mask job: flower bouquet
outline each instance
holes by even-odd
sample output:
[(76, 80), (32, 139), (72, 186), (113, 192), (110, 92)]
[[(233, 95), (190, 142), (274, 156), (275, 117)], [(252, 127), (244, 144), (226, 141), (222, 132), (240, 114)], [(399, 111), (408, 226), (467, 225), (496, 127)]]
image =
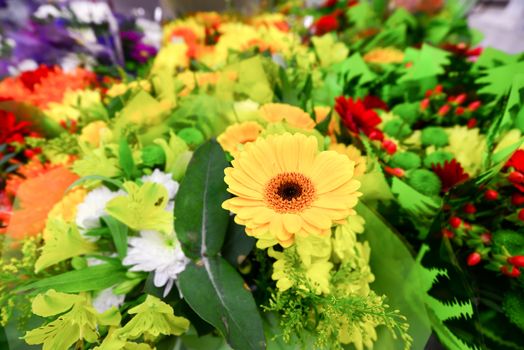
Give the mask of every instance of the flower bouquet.
[(21, 134), (18, 148), (27, 163), (5, 176), (5, 196), (10, 204), (2, 241), (0, 312), (4, 329), (0, 333), (0, 345), (10, 349), (38, 346), (44, 349), (293, 349), (297, 348), (422, 349), (436, 337), (448, 349), (518, 349), (522, 332), (521, 289), (523, 200), (522, 125), (522, 55), (508, 55), (492, 49), (476, 50), (478, 36), (467, 28), (462, 17), (464, 9), (451, 1), (441, 9), (414, 8), (414, 15), (399, 5), (389, 8), (382, 2), (330, 1), (315, 9), (292, 3), (281, 6), (283, 14), (265, 14), (245, 19), (213, 13), (200, 13), (165, 24), (162, 49), (136, 78), (99, 77), (84, 68), (71, 73), (47, 66), (0, 82), (1, 109), (13, 116), (9, 125), (31, 121), (39, 135)]

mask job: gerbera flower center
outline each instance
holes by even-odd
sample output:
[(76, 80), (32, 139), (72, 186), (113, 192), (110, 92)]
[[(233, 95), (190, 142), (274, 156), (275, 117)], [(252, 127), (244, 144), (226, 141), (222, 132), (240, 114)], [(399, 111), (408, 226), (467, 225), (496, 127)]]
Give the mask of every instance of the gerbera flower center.
[(280, 213), (293, 213), (301, 211), (310, 206), (315, 199), (316, 191), (314, 184), (309, 178), (302, 174), (294, 172), (288, 172), (279, 174), (271, 179), (266, 186), (264, 193), (265, 200), (269, 207)]

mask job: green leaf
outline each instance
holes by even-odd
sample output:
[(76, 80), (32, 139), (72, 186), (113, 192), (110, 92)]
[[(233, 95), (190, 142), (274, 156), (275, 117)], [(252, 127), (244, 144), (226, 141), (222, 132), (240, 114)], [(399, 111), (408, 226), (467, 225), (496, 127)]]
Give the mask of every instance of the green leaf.
[(222, 247), (229, 220), (229, 213), (220, 206), (229, 197), (224, 179), (224, 170), (228, 165), (224, 152), (215, 140), (210, 140), (196, 150), (189, 165), (176, 197), (175, 217), (180, 219), (175, 220), (175, 230), (186, 255), (194, 260), (204, 256), (213, 256), (219, 253)]
[(84, 239), (80, 234), (75, 224), (68, 223), (61, 219), (57, 218), (53, 218), (48, 221), (46, 227), (45, 242), (40, 256), (35, 264), (35, 272), (37, 273), (48, 267), (70, 258), (96, 251), (96, 245)]
[(130, 180), (137, 176), (138, 171), (134, 162), (132, 151), (125, 137), (122, 137), (119, 143), (119, 162), (120, 166), (123, 171), (126, 178)]
[(0, 348), (6, 350), (10, 350), (9, 344), (4, 327), (0, 326)]
[(405, 60), (410, 61), (413, 63), (411, 67), (407, 69), (405, 73), (398, 81), (399, 83), (414, 81), (419, 81), (439, 75), (444, 73), (444, 66), (449, 64), (450, 62), (449, 58), (450, 54), (443, 50), (424, 44), (420, 50), (410, 48), (406, 50), (406, 56)]
[(81, 178), (77, 180), (67, 188), (66, 192), (67, 192), (74, 188), (87, 182), (96, 181), (100, 181), (105, 182), (114, 186), (120, 189), (123, 189), (123, 184), (122, 182), (117, 180), (111, 179), (107, 177), (99, 175), (89, 175)]
[(173, 215), (165, 210), (169, 200), (167, 191), (164, 186), (151, 182), (146, 182), (141, 186), (133, 182), (126, 182), (123, 186), (127, 193), (127, 195), (118, 196), (109, 201), (106, 206), (106, 212), (113, 217), (132, 229), (137, 231), (144, 230), (155, 230), (169, 235), (173, 230)]
[(233, 349), (265, 349), (265, 340), (262, 323), (256, 304), (250, 292), (244, 288), (244, 282), (235, 270), (223, 259), (219, 257), (211, 257), (203, 260), (203, 266), (198, 266), (193, 263), (187, 266), (184, 272), (180, 275), (179, 280), (181, 291), (184, 297), (197, 314), (219, 330)]
[(345, 60), (339, 63), (335, 64), (330, 67), (330, 71), (340, 74), (344, 77), (345, 81), (347, 82), (355, 78), (359, 77), (358, 81), (358, 85), (362, 85), (366, 83), (370, 82), (374, 80), (377, 75), (371, 71), (368, 66), (362, 58), (361, 53), (355, 53)]
[(497, 101), (507, 94), (511, 89), (515, 76), (520, 73), (524, 72), (524, 62), (518, 62), (490, 69), (486, 71), (486, 75), (481, 77), (476, 80), (476, 84), (484, 84), (486, 85), (477, 91), (481, 94), (486, 94), (493, 95)]
[(50, 277), (19, 287), (14, 291), (25, 291), (30, 290), (45, 291), (49, 289), (53, 289), (59, 292), (72, 293), (77, 293), (89, 291), (93, 291), (105, 289), (127, 280), (126, 275), (127, 270), (121, 266), (114, 264), (103, 264), (85, 268), (85, 269), (66, 272), (62, 274)]
[(492, 68), (517, 62), (519, 57), (518, 55), (512, 55), (496, 49), (491, 47), (485, 47), (482, 53), (474, 64), (472, 70), (474, 72), (480, 69), (485, 68)]
[(315, 36), (311, 39), (317, 56), (320, 62), (320, 67), (327, 67), (335, 63), (341, 62), (348, 56), (349, 50), (344, 43), (338, 41), (334, 35), (330, 34), (327, 34), (320, 37)]
[(349, 8), (349, 9), (346, 13), (349, 21), (353, 24), (356, 29), (363, 30), (372, 27), (378, 23), (378, 19), (371, 4), (367, 2), (361, 2), (356, 5)]
[(109, 216), (103, 216), (102, 219), (108, 227), (112, 236), (119, 258), (122, 259), (127, 255), (127, 247), (128, 227), (119, 221)]
[(412, 215), (417, 216), (434, 216), (438, 211), (441, 205), (436, 200), (420, 193), (395, 176), (392, 181), (391, 191), (395, 194), (400, 205)]
[(222, 250), (222, 255), (231, 265), (236, 267), (241, 264), (252, 250), (256, 242), (254, 238), (247, 235), (245, 231), (245, 227), (234, 222), (233, 216), (231, 216), (229, 220), (229, 224)]

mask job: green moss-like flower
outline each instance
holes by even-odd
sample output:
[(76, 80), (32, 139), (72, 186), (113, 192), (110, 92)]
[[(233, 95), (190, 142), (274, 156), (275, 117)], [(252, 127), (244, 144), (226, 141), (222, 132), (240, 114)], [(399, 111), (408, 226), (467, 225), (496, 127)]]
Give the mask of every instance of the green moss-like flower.
[(437, 147), (443, 147), (447, 145), (449, 141), (448, 136), (444, 129), (440, 127), (428, 127), (422, 130), (421, 137), (421, 143), (425, 146), (433, 145)]
[(177, 133), (177, 137), (178, 136), (186, 142), (190, 147), (195, 148), (200, 145), (205, 141), (204, 136), (199, 130), (195, 128), (189, 127), (190, 128), (185, 128), (181, 130)]
[(393, 119), (384, 124), (383, 131), (390, 136), (398, 139), (402, 139), (407, 137), (412, 134), (412, 130), (408, 124), (406, 122), (399, 118), (400, 119)]
[(524, 236), (518, 232), (510, 230), (497, 230), (493, 235), (494, 249), (498, 252), (503, 253), (503, 248), (508, 251), (512, 255), (520, 255), (524, 254)]
[(424, 169), (413, 170), (409, 175), (408, 182), (414, 189), (423, 194), (428, 195), (436, 195), (440, 192), (441, 188), (441, 182), (439, 178), (436, 174), (431, 171)]
[(446, 160), (447, 161), (451, 161), (454, 157), (451, 153), (444, 151), (441, 150), (433, 152), (425, 157), (423, 162), (425, 167), (430, 168), (434, 165), (444, 164)]
[(520, 329), (524, 330), (524, 302), (523, 295), (516, 291), (511, 291), (505, 295), (503, 306), (504, 312), (508, 317), (511, 321), (513, 323), (519, 327)]
[(165, 154), (162, 148), (158, 145), (150, 145), (145, 147), (141, 151), (141, 157), (143, 164), (147, 166), (152, 167), (156, 165), (160, 165), (165, 164), (166, 160)]
[(416, 153), (410, 152), (396, 152), (392, 157), (390, 162), (391, 166), (397, 168), (401, 168), (407, 170), (418, 168), (421, 166), (421, 158)]
[(412, 125), (418, 120), (420, 116), (419, 105), (418, 103), (404, 103), (397, 105), (393, 108), (392, 113), (399, 116), (406, 122), (410, 125)]

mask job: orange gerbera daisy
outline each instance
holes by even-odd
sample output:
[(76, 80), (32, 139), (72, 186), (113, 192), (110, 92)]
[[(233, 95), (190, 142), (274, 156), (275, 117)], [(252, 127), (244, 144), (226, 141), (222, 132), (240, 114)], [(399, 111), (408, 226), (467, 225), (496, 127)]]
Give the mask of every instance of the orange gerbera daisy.
[(376, 48), (365, 54), (363, 58), (366, 62), (379, 64), (398, 63), (402, 63), (404, 59), (404, 53), (396, 48), (390, 47), (385, 48)]
[(260, 107), (259, 112), (262, 118), (264, 118), (266, 121), (274, 123), (284, 121), (284, 120), (291, 125), (291, 126), (308, 130), (315, 128), (315, 123), (308, 113), (297, 107), (285, 104), (277, 103), (269, 103)]
[(237, 157), (239, 153), (242, 149), (242, 145), (256, 140), (264, 128), (257, 123), (252, 121), (247, 122), (234, 124), (228, 127), (217, 139), (217, 140), (224, 150), (230, 153), (233, 157)]
[(311, 235), (328, 235), (333, 224), (343, 222), (351, 215), (355, 215), (353, 208), (358, 202), (360, 182), (353, 178), (354, 162), (345, 156), (333, 151), (318, 152), (316, 137), (286, 133), (281, 135), (272, 135), (266, 138), (260, 138), (246, 145), (244, 150), (232, 163), (232, 167), (225, 169), (225, 181), (228, 185), (228, 191), (237, 196), (224, 202), (222, 207), (236, 214), (235, 221), (241, 225), (245, 225), (247, 234), (266, 241), (271, 240), (273, 245), (278, 243), (284, 247), (292, 246), (296, 235), (306, 236)]

